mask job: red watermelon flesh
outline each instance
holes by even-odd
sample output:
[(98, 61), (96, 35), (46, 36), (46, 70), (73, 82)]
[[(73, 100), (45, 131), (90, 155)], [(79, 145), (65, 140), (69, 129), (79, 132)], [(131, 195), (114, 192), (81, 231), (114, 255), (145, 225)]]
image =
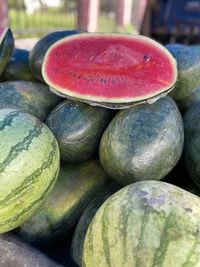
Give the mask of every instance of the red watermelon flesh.
[(42, 70), (44, 81), (54, 90), (67, 97), (72, 97), (81, 100), (85, 100), (97, 103), (112, 103), (116, 104), (131, 103), (149, 99), (169, 91), (174, 86), (177, 76), (177, 69), (175, 60), (172, 56), (163, 46), (149, 38), (139, 35), (109, 34), (95, 34), (81, 33), (70, 37), (64, 38), (53, 44), (46, 53)]

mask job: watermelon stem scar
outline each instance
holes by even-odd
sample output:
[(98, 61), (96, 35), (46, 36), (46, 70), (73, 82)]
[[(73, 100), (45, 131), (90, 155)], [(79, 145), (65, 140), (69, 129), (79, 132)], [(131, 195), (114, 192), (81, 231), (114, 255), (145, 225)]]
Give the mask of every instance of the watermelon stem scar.
[(44, 60), (42, 68), (42, 74), (45, 82), (52, 88), (53, 92), (60, 94), (65, 97), (79, 100), (94, 105), (106, 106), (112, 108), (123, 108), (140, 103), (156, 100), (170, 92), (173, 88), (177, 78), (177, 69), (176, 62), (172, 55), (160, 44), (150, 38), (139, 35), (115, 34), (100, 34), (82, 33), (66, 37), (54, 43), (47, 51)]

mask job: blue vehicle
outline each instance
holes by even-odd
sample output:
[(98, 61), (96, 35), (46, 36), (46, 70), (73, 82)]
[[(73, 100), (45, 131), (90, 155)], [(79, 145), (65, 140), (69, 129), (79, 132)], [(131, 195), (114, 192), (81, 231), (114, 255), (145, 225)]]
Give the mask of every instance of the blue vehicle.
[(173, 42), (194, 43), (200, 43), (200, 0), (152, 0), (148, 2), (148, 3), (141, 32), (163, 42), (164, 43), (169, 42)]

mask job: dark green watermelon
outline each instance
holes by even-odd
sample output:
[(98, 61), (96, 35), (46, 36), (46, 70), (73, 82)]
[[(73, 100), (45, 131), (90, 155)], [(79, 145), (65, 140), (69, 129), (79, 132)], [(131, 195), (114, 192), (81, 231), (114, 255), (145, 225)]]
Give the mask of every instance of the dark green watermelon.
[(118, 112), (106, 129), (102, 137), (100, 145), (100, 160), (108, 175), (118, 182), (125, 185), (136, 181), (145, 180), (159, 180), (163, 178), (174, 168), (181, 156), (183, 147), (184, 135), (182, 117), (174, 101), (169, 97), (163, 97), (153, 104), (146, 104), (140, 105)]
[(102, 135), (107, 125), (113, 116), (114, 113), (110, 110), (104, 108), (98, 107), (94, 107), (84, 103), (69, 100), (65, 100), (65, 101), (59, 104), (49, 115), (46, 121), (46, 123), (56, 137), (58, 141), (61, 154), (61, 159), (70, 162), (80, 162), (86, 160), (90, 158), (95, 154), (98, 149), (99, 143)]
[(52, 192), (35, 214), (24, 224), (18, 228), (17, 233), (20, 237), (29, 243), (41, 248), (42, 247), (46, 247), (54, 245), (70, 234), (70, 232), (76, 224), (89, 202), (99, 194), (108, 188), (110, 181), (107, 175), (101, 166), (98, 160), (91, 160), (80, 164), (62, 165), (57, 182)]
[(198, 104), (191, 106), (187, 112), (185, 114), (183, 118), (184, 124), (185, 137), (184, 148), (184, 153), (185, 163), (189, 174), (192, 179), (199, 188), (200, 186), (200, 167), (199, 169), (200, 151), (200, 103), (196, 103)]
[(10, 58), (2, 75), (2, 79), (5, 81), (17, 80), (21, 80), (34, 81), (35, 79), (33, 75), (30, 70), (29, 65), (29, 60), (28, 62), (29, 55), (29, 51), (24, 49), (15, 48)]
[(78, 30), (67, 30), (63, 31), (58, 31), (50, 33), (41, 38), (35, 45), (30, 52), (29, 58), (29, 62), (30, 68), (32, 72), (36, 79), (40, 81), (44, 81), (41, 73), (41, 69), (44, 57), (46, 52), (50, 46), (61, 38), (69, 36), (73, 34), (80, 33), (80, 31)]
[(8, 62), (13, 50), (14, 46), (14, 40), (12, 31), (8, 28), (4, 28), (6, 29), (0, 29), (0, 77)]
[(200, 85), (192, 94), (183, 99), (179, 101), (176, 101), (177, 104), (180, 110), (183, 114), (192, 106), (198, 104), (196, 103), (200, 103)]
[(46, 85), (41, 83), (28, 81), (8, 81), (0, 83), (0, 109), (5, 108), (13, 108), (21, 110), (21, 111), (29, 113), (37, 117), (41, 120), (45, 120), (50, 111), (62, 100), (59, 97), (51, 93)]
[(199, 131), (200, 127), (200, 103), (197, 103), (197, 104), (190, 106), (192, 107), (188, 109), (188, 111), (184, 114), (183, 118), (184, 126), (185, 140), (184, 144), (185, 148), (189, 145), (190, 142), (193, 137), (194, 134), (198, 131)]
[(200, 188), (200, 163), (199, 165), (200, 159), (200, 129), (199, 129), (192, 133), (194, 134), (190, 136), (190, 139), (187, 139), (187, 143), (185, 147), (184, 152), (186, 166), (190, 176), (196, 185)]
[(200, 241), (200, 198), (176, 186), (159, 181), (141, 181), (125, 187), (120, 190), (107, 199), (99, 209), (89, 226), (84, 243), (82, 265), (84, 267), (163, 267), (197, 267), (200, 263), (199, 245)]
[(191, 46), (181, 45), (179, 44), (177, 45), (172, 44), (167, 46), (166, 47), (174, 57), (175, 58), (177, 62), (178, 74), (178, 78), (176, 82), (175, 87), (171, 93), (169, 94), (177, 101), (179, 101), (189, 96), (199, 86), (200, 82), (200, 46)]
[(63, 266), (51, 260), (46, 255), (42, 253), (38, 250), (30, 246), (18, 238), (14, 235), (10, 233), (8, 234), (4, 234), (0, 236), (0, 266), (3, 267), (55, 267), (59, 267)]

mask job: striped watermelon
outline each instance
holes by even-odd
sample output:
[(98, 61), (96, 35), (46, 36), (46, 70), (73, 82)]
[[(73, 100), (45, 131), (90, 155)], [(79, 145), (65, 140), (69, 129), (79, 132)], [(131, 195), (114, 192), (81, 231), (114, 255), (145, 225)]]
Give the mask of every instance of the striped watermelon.
[(71, 263), (77, 266), (81, 267), (83, 248), (83, 246), (86, 233), (89, 225), (100, 206), (104, 203), (109, 196), (121, 188), (119, 184), (118, 184), (114, 182), (110, 184), (110, 185), (105, 192), (104, 192), (91, 201), (83, 213), (75, 229), (72, 240), (71, 244), (70, 253), (70, 259)]
[(6, 232), (20, 225), (31, 216), (43, 201), (54, 185), (59, 171), (59, 165), (60, 161), (58, 145), (54, 136), (46, 125), (31, 115), (12, 109), (0, 109), (0, 144), (1, 148), (0, 153), (0, 233)]
[(87, 267), (187, 267), (200, 267), (200, 198), (188, 192), (173, 185), (158, 181), (141, 181), (123, 188), (108, 199), (104, 203), (97, 212), (88, 229), (84, 243), (82, 266)]
[(92, 160), (77, 164), (62, 164), (60, 170), (58, 179), (52, 191), (38, 210), (31, 218), (17, 229), (17, 233), (22, 239), (31, 244), (40, 248), (48, 247), (58, 243), (70, 234), (70, 232), (77, 223), (84, 210), (92, 199), (109, 188), (110, 180), (98, 160)]

